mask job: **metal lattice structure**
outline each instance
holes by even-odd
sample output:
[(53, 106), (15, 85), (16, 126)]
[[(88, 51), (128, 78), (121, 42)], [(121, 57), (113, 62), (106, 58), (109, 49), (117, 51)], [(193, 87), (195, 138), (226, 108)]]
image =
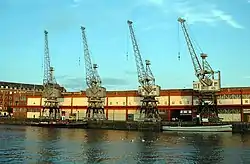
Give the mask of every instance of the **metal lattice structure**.
[(102, 82), (97, 70), (97, 64), (92, 64), (92, 63), (88, 46), (87, 39), (85, 32), (85, 27), (81, 27), (83, 43), (84, 51), (85, 64), (86, 78), (86, 83), (88, 87), (86, 90), (86, 96), (88, 99), (88, 104), (86, 114), (86, 118), (89, 120), (102, 120), (106, 119), (104, 108), (106, 93), (106, 88), (102, 87)]
[[(220, 83), (220, 71), (214, 71), (206, 59), (208, 55), (202, 52), (200, 53), (201, 61), (201, 63), (199, 60), (197, 55), (197, 51), (195, 48), (191, 38), (190, 37), (187, 29), (186, 20), (181, 18), (178, 18), (178, 22), (180, 22), (181, 27), (183, 31), (184, 35), (194, 68), (195, 74), (198, 80), (193, 82), (193, 90), (197, 93), (199, 101), (199, 104), (197, 110), (197, 114), (201, 115), (201, 117), (206, 118), (210, 118), (208, 119), (213, 120), (213, 118), (218, 118), (217, 103), (216, 96), (216, 92), (220, 91), (221, 86)], [(214, 76), (217, 75), (217, 78)]]
[(59, 102), (59, 98), (62, 97), (61, 93), (61, 89), (59, 85), (58, 85), (54, 76), (54, 69), (50, 64), (50, 59), (48, 41), (48, 33), (45, 29), (44, 33), (45, 35), (45, 39), (44, 58), (44, 69), (43, 88), (43, 92), (42, 96), (44, 100), (44, 103), (42, 111), (42, 118), (55, 119), (59, 119), (61, 114), (60, 109)]
[(160, 96), (160, 86), (156, 85), (155, 83), (155, 79), (152, 72), (150, 68), (150, 61), (148, 60), (145, 61), (146, 67), (145, 69), (142, 59), (137, 41), (134, 33), (133, 26), (132, 27), (133, 22), (129, 20), (127, 22), (129, 27), (132, 44), (136, 63), (138, 78), (138, 82), (139, 82), (141, 86), (139, 86), (138, 91), (139, 95), (142, 97), (140, 109), (140, 120), (147, 121), (160, 121), (161, 119), (159, 115), (159, 113), (157, 105), (158, 101), (157, 102), (156, 97)]

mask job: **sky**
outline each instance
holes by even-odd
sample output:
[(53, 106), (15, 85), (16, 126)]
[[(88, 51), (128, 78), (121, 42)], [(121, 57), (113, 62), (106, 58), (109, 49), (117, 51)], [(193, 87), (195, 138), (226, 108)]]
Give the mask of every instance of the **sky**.
[[(48, 31), (51, 65), (55, 67), (55, 76), (58, 83), (70, 91), (85, 90), (86, 86), (83, 47), (80, 26), (86, 27), (86, 33), (91, 54), (92, 62), (98, 64), (98, 71), (104, 86), (109, 90), (127, 90), (136, 89), (138, 85), (136, 66), (127, 21), (132, 20), (136, 36), (143, 60), (151, 60), (151, 67), (157, 83), (162, 89), (191, 88), (195, 77), (194, 70), (184, 37), (177, 19), (181, 17), (186, 19), (190, 30), (190, 36), (208, 56), (207, 60), (214, 70), (221, 70), (222, 87), (244, 87), (250, 85), (250, 23), (249, 19), (250, 11), (250, 0), (208, 0), (204, 1), (198, 0), (75, 0), (45, 0), (41, 1), (27, 0), (0, 0), (0, 6), (0, 38), (1, 72), (0, 77), (1, 81), (42, 84), (43, 74), (44, 48), (44, 30)], [(180, 60), (177, 58), (180, 53)]]

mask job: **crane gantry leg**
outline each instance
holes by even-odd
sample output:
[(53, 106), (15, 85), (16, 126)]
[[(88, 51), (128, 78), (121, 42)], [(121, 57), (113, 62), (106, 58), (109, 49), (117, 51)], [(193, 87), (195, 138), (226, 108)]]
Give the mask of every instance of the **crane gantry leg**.
[(46, 100), (45, 99), (44, 104), (42, 111), (42, 115), (40, 115), (44, 118), (53, 119), (53, 120), (58, 119), (61, 117), (61, 112), (58, 101), (50, 100)]
[(86, 119), (89, 120), (105, 120), (106, 118), (104, 110), (104, 101), (101, 99), (95, 98), (97, 99), (89, 98), (88, 103), (88, 105), (86, 113)]
[(153, 97), (149, 97), (151, 98), (144, 98), (142, 101), (142, 103), (140, 109), (140, 118), (138, 119), (145, 121), (151, 121), (156, 122), (154, 121), (159, 121), (161, 120), (157, 106), (157, 102), (159, 102)]
[(200, 92), (199, 95), (199, 103), (197, 107), (197, 114), (199, 114), (202, 121), (202, 118), (207, 118), (209, 119), (208, 122), (218, 122), (219, 120), (218, 114), (217, 101), (216, 96), (214, 92), (209, 92), (203, 93), (205, 92)]

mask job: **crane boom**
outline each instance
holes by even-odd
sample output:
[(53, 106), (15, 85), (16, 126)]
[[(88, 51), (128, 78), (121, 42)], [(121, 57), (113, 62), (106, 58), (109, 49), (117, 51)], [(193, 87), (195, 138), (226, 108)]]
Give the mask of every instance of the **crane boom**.
[(202, 68), (197, 56), (196, 52), (192, 43), (191, 38), (190, 38), (186, 28), (185, 23), (186, 20), (185, 20), (181, 18), (178, 19), (178, 20), (181, 24), (182, 29), (184, 33), (184, 35), (187, 45), (189, 52), (191, 56), (192, 61), (194, 68), (194, 69), (196, 76), (200, 76), (198, 75), (202, 72)]
[(207, 54), (203, 53), (199, 54), (202, 60), (201, 64), (198, 58), (197, 54), (191, 39), (187, 30), (185, 22), (186, 22), (186, 20), (181, 18), (178, 18), (179, 23), (180, 22), (184, 35), (187, 45), (191, 58), (193, 65), (196, 77), (198, 78), (200, 84), (199, 84), (196, 82), (195, 81), (194, 88), (195, 89), (207, 91), (205, 90), (213, 90), (215, 91), (220, 89), (219, 82), (220, 79), (216, 80), (214, 78), (215, 73), (218, 73), (219, 75), (219, 70), (218, 72), (214, 72), (212, 68), (205, 58), (207, 58)]
[(101, 85), (101, 80), (96, 69), (97, 67), (97, 65), (96, 64), (92, 65), (92, 63), (89, 50), (86, 36), (85, 31), (85, 27), (81, 27), (82, 33), (83, 42), (84, 46), (84, 55), (85, 63), (86, 79), (86, 83), (89, 88), (96, 87), (100, 87)]
[(50, 63), (49, 46), (48, 48), (48, 31), (44, 30), (45, 38), (44, 54), (44, 72), (43, 85), (46, 85), (47, 83), (51, 83), (51, 79), (50, 68), (51, 68)]
[(134, 54), (135, 57), (137, 70), (138, 78), (139, 83), (143, 86), (145, 85), (145, 82), (146, 72), (144, 67), (142, 58), (140, 52), (138, 44), (136, 39), (135, 36), (132, 24), (133, 22), (129, 20), (127, 22), (129, 26), (130, 34), (132, 42)]

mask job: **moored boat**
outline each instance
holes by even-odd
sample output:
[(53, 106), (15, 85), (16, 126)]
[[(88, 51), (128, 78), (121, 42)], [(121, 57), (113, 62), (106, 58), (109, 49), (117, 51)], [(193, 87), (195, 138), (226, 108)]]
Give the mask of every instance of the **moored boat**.
[(87, 124), (87, 122), (74, 122), (58, 121), (39, 121), (41, 122), (37, 122), (31, 123), (31, 126), (45, 127), (60, 128), (85, 128), (85, 127)]
[(205, 126), (162, 126), (162, 130), (165, 131), (178, 131), (195, 132), (232, 132), (232, 125), (209, 125)]

